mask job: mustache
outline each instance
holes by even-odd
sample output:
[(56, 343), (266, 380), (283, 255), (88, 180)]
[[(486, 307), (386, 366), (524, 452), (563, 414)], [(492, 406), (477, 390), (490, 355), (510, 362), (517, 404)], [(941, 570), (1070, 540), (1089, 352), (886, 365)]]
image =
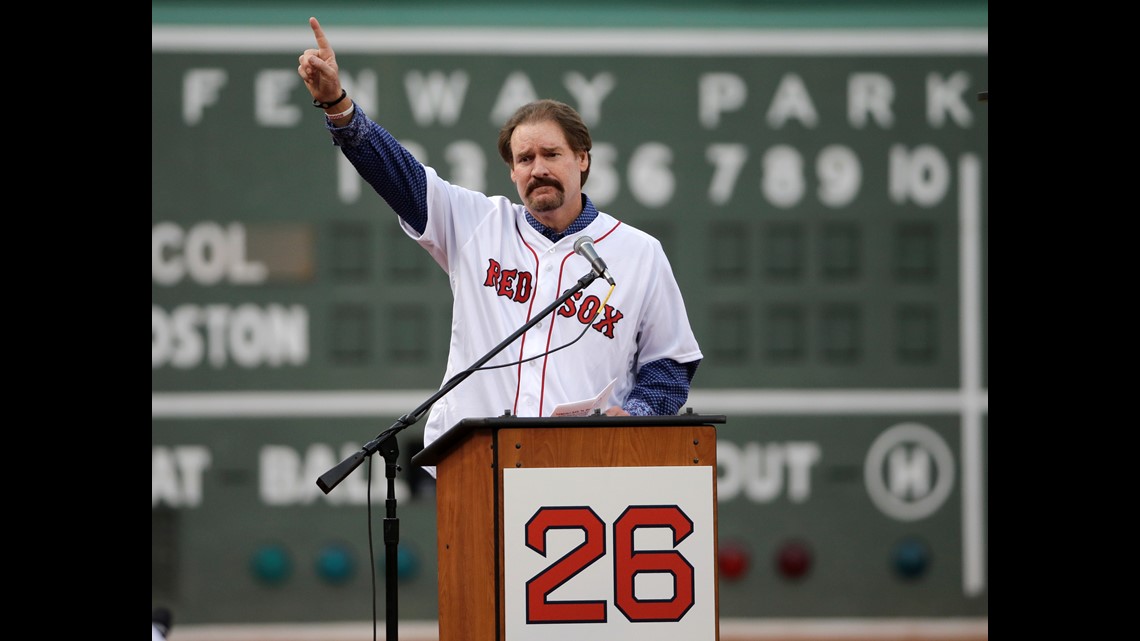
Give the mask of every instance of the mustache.
[(530, 182), (527, 188), (527, 193), (528, 195), (536, 189), (545, 186), (549, 186), (563, 192), (563, 187), (559, 181), (551, 178), (536, 178)]

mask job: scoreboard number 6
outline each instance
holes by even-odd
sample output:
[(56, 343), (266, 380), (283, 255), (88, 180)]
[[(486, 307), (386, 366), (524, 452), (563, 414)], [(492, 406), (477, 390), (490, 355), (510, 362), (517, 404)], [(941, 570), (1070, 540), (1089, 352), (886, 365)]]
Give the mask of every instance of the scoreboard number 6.
[[(634, 534), (640, 528), (668, 528), (671, 532), (672, 544), (675, 548), (694, 531), (693, 521), (676, 505), (657, 506), (629, 506), (613, 523), (613, 597), (615, 606), (631, 622), (678, 622), (693, 607), (695, 600), (694, 566), (677, 550), (639, 550), (634, 548)], [(546, 557), (546, 534), (553, 530), (581, 530), (581, 543), (526, 582), (526, 623), (531, 624), (566, 623), (606, 623), (608, 607), (606, 599), (551, 601), (550, 594), (607, 554), (606, 525), (590, 507), (540, 507), (525, 525), (525, 546)], [(673, 587), (672, 597), (663, 599), (638, 598), (635, 592), (635, 579), (640, 574), (665, 574), (671, 576)]]

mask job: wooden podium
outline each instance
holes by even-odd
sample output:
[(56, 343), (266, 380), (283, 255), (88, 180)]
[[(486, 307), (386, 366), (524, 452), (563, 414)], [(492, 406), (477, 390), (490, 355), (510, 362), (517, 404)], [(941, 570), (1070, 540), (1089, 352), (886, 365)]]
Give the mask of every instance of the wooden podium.
[[(413, 464), (437, 467), (437, 531), (440, 641), (521, 641), (575, 636), (594, 640), (646, 638), (656, 641), (719, 639), (719, 611), (716, 586), (716, 429), (726, 418), (688, 413), (675, 416), (632, 417), (591, 416), (543, 418), (505, 417), (464, 419), (412, 459)], [(644, 542), (651, 534), (657, 537), (647, 550)]]

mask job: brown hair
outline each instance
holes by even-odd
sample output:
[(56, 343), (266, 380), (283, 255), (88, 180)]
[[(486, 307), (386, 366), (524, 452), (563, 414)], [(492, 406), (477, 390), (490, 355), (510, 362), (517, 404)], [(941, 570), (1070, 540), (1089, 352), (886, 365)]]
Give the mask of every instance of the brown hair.
[(592, 163), (590, 151), (592, 147), (592, 139), (587, 127), (579, 114), (569, 105), (550, 99), (543, 99), (526, 104), (518, 109), (500, 130), (498, 141), (498, 147), (501, 157), (509, 166), (513, 167), (513, 155), (510, 145), (511, 138), (516, 127), (522, 124), (540, 123), (547, 121), (553, 121), (560, 126), (571, 148), (575, 153), (583, 151), (587, 152), (588, 162), (586, 169), (581, 172), (581, 184), (585, 185)]

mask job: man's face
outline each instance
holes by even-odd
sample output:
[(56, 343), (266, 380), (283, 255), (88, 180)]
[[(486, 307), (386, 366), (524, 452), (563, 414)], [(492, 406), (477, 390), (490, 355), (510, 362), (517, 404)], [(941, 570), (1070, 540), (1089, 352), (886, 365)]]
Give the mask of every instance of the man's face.
[[(580, 207), (581, 173), (587, 167), (588, 157), (586, 152), (575, 153), (570, 147), (560, 127), (553, 121), (518, 125), (511, 136), (511, 147), (513, 158), (511, 177), (523, 202), (529, 211), (549, 226), (556, 227), (563, 222), (557, 211), (567, 203), (571, 205), (570, 209), (576, 216)], [(547, 214), (556, 225), (551, 225), (542, 214)], [(566, 225), (574, 219), (564, 221)]]

